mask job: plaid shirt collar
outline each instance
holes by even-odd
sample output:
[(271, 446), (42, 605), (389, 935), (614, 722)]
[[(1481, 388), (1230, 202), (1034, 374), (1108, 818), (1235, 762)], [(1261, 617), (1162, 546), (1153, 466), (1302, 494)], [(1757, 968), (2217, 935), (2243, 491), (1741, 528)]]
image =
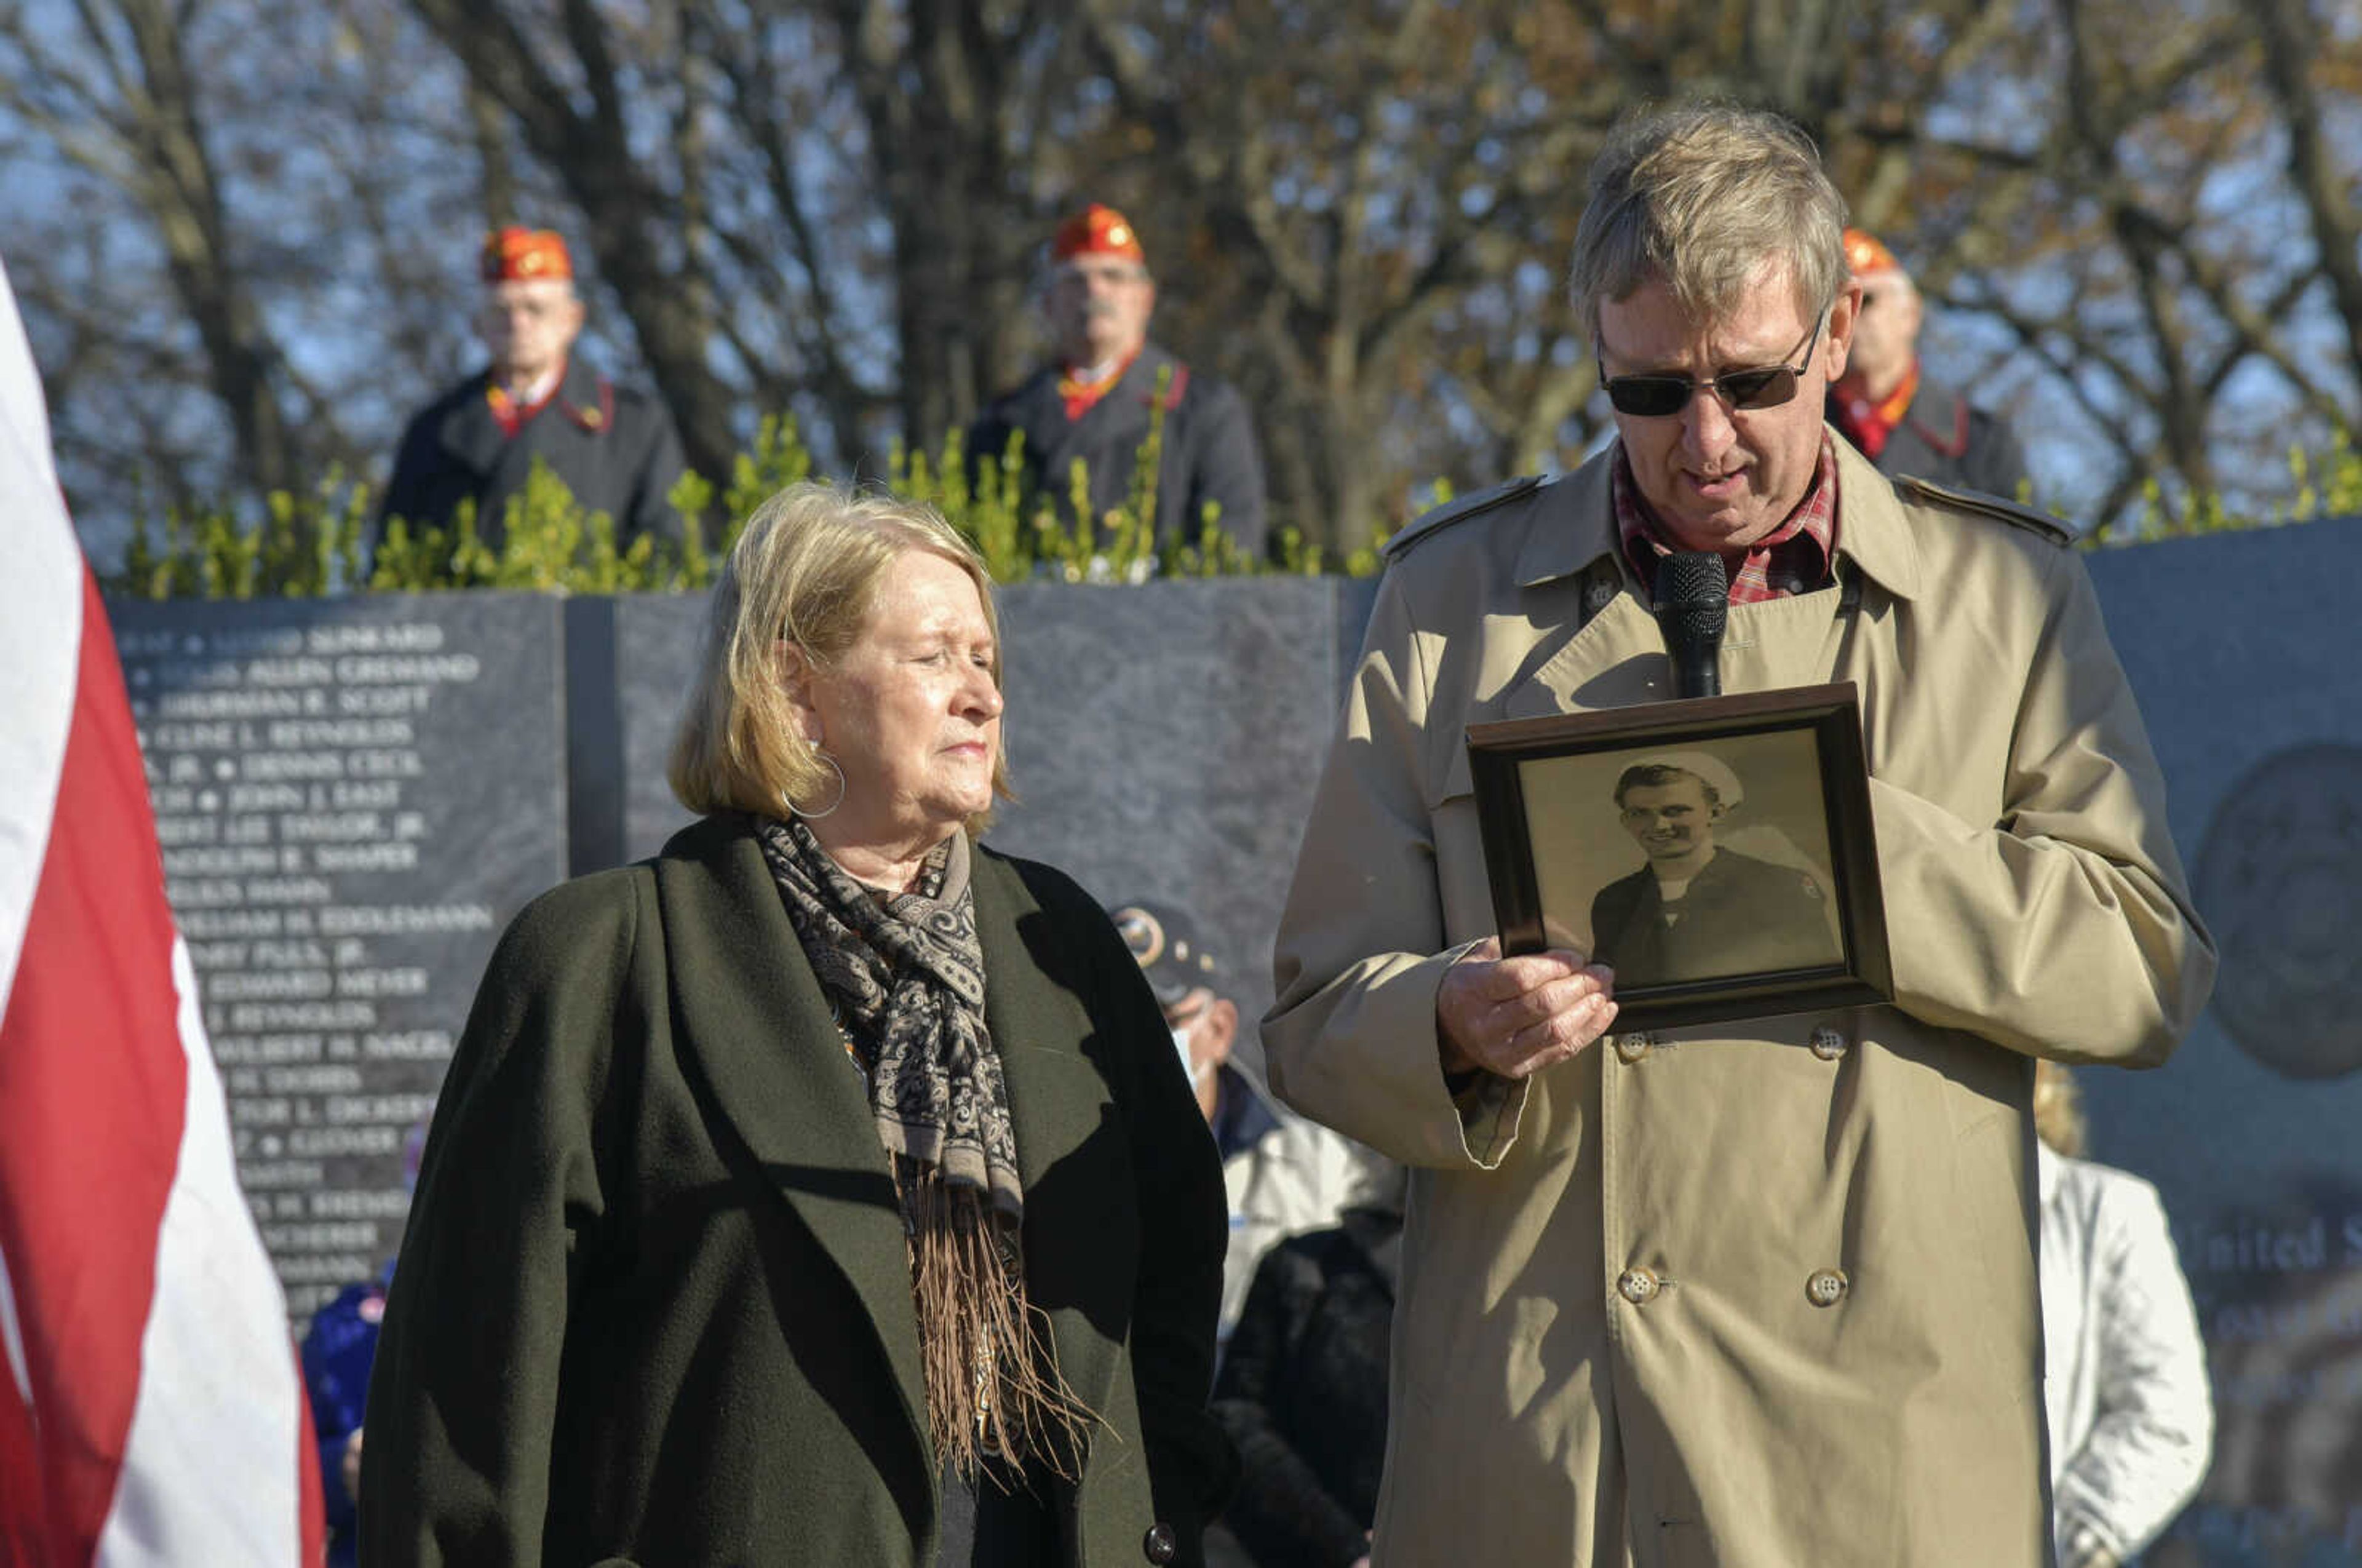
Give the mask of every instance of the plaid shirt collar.
[[(1758, 602), (1816, 590), (1828, 582), (1837, 543), (1838, 480), (1832, 438), (1825, 429), (1813, 483), (1787, 520), (1750, 548), (1729, 582), (1729, 602), (1736, 604)], [(1656, 562), (1676, 551), (1641, 494), (1626, 452), (1619, 444), (1611, 473), (1611, 496), (1622, 551), (1639, 580), (1652, 592)]]

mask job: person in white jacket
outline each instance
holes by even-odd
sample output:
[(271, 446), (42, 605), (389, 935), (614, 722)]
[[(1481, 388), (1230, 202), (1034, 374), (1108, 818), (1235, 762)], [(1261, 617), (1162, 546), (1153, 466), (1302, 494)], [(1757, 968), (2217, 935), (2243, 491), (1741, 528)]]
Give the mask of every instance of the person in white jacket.
[(2045, 1380), (2057, 1548), (2060, 1568), (2114, 1568), (2131, 1560), (2156, 1537), (2199, 1489), (2211, 1456), (2213, 1410), (2204, 1345), (2157, 1189), (2137, 1176), (2081, 1157), (2086, 1132), (2074, 1081), (2065, 1067), (2037, 1061), (2034, 1114), (2039, 1136), (2040, 1274), (2047, 1363)]
[(1346, 1209), (1385, 1194), (1400, 1179), (1393, 1165), (1363, 1146), (1279, 1107), (1233, 1054), (1242, 1023), (1227, 962), (1209, 942), (1194, 914), (1174, 903), (1136, 899), (1109, 908), (1110, 917), (1142, 971), (1173, 1033), (1176, 1052), (1220, 1153), (1230, 1208), (1230, 1236), (1217, 1337), (1225, 1347), (1241, 1316), (1254, 1272), (1268, 1249), (1290, 1236), (1336, 1227)]

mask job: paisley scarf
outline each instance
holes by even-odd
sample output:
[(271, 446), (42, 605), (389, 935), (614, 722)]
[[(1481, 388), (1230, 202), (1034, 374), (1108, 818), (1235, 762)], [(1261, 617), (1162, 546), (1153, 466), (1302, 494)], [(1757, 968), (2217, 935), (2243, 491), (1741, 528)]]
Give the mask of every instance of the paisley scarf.
[(797, 936), (831, 1004), (849, 1054), (866, 1074), (871, 1114), (891, 1165), (902, 1212), (925, 1375), (931, 1431), (940, 1463), (972, 1483), (985, 1457), (1041, 1463), (1064, 1475), (1076, 1463), (1087, 1414), (1059, 1378), (1045, 1317), (1026, 1299), (1020, 1238), (1023, 1194), (1000, 1059), (986, 1028), (984, 962), (975, 921), (967, 835), (956, 832), (929, 855), (912, 889), (897, 895), (878, 895), (841, 869), (801, 821), (760, 820), (757, 833)]

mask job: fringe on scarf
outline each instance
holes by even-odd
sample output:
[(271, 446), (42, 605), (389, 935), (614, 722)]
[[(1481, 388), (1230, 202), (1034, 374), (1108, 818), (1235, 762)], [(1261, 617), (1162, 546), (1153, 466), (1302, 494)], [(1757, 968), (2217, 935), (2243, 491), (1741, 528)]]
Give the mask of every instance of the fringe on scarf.
[(937, 1461), (973, 1485), (989, 1459), (1002, 1460), (1018, 1474), (1035, 1463), (1060, 1479), (1077, 1479), (1087, 1434), (1096, 1418), (1066, 1384), (1058, 1368), (1046, 1315), (1028, 1300), (1013, 1248), (1003, 1248), (1002, 1227), (984, 1192), (966, 1183), (945, 1184), (936, 1167), (899, 1157), (894, 1164), (904, 1212), (931, 1430)]

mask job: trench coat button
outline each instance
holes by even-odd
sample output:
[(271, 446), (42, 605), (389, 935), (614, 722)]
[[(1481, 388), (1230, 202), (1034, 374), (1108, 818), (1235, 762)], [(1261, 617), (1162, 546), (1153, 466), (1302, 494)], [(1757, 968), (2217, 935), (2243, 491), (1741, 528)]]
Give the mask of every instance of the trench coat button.
[(1617, 1291), (1627, 1301), (1634, 1305), (1644, 1305), (1655, 1297), (1661, 1287), (1659, 1277), (1650, 1268), (1636, 1265), (1624, 1271), (1618, 1277)]
[(1841, 1269), (1822, 1269), (1812, 1274), (1806, 1282), (1805, 1292), (1812, 1304), (1823, 1308), (1832, 1307), (1844, 1297), (1849, 1287), (1849, 1278)]
[(1815, 1028), (1811, 1033), (1809, 1044), (1813, 1055), (1825, 1061), (1835, 1061), (1842, 1057), (1849, 1048), (1849, 1043), (1845, 1035), (1833, 1027), (1825, 1025)]
[(1627, 1063), (1638, 1063), (1647, 1055), (1655, 1043), (1655, 1035), (1648, 1032), (1628, 1032), (1617, 1034), (1614, 1039), (1614, 1050), (1620, 1059)]
[(1172, 1563), (1177, 1555), (1177, 1541), (1175, 1531), (1168, 1524), (1160, 1521), (1151, 1526), (1143, 1536), (1142, 1547), (1145, 1560), (1152, 1564), (1163, 1565)]

